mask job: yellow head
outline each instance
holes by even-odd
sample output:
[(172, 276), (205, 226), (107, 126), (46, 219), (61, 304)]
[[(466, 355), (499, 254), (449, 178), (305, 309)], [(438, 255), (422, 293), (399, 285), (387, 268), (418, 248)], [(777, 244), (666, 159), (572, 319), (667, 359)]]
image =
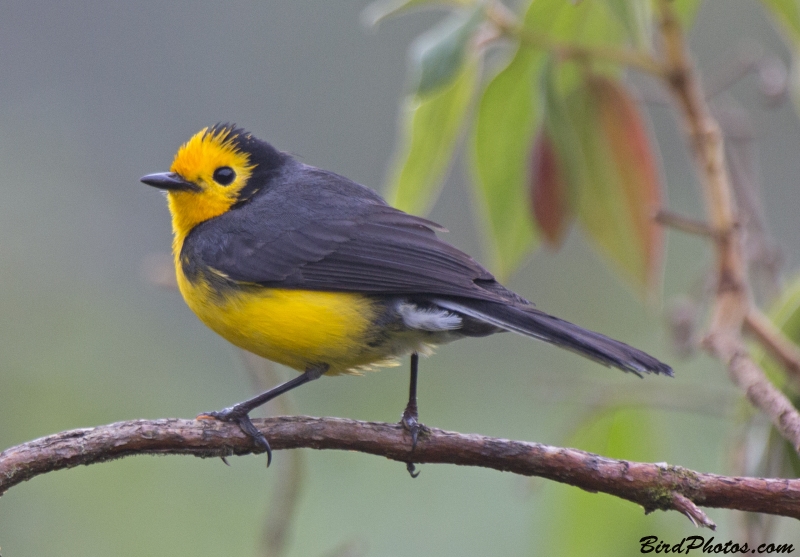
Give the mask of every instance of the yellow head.
[(219, 124), (210, 128), (205, 128), (196, 134), (179, 149), (168, 172), (148, 175), (141, 179), (144, 183), (167, 191), (176, 243), (181, 243), (190, 230), (200, 223), (225, 213), (235, 204), (250, 198), (263, 185), (266, 172), (282, 159), (282, 155), (268, 144), (257, 139), (245, 131), (230, 124)]

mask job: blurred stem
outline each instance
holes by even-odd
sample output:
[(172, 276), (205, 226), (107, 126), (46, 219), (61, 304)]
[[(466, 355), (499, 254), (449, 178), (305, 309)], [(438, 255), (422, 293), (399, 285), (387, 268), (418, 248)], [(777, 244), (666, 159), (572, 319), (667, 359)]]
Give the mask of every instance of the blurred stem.
[(524, 27), (513, 13), (499, 1), (495, 1), (488, 4), (486, 10), (486, 17), (499, 30), (502, 35), (513, 37), (527, 46), (551, 52), (559, 59), (566, 59), (586, 63), (596, 59), (618, 64), (622, 66), (630, 67), (658, 77), (663, 77), (664, 71), (661, 65), (654, 59), (646, 53), (602, 45), (587, 46), (559, 41), (541, 32), (532, 32)]
[(292, 451), (288, 459), (280, 464), (280, 477), (276, 483), (275, 489), (272, 495), (264, 524), (262, 533), (263, 555), (267, 557), (279, 557), (288, 554), (290, 536), (297, 514), (300, 498), (300, 493), (305, 482), (306, 475), (303, 455), (302, 451)]
[(681, 215), (677, 213), (662, 209), (656, 215), (655, 219), (657, 223), (690, 234), (711, 238), (715, 238), (715, 232), (707, 223)]
[(800, 415), (788, 399), (767, 378), (761, 369), (752, 359), (742, 338), (743, 326), (752, 306), (733, 194), (725, 163), (722, 136), (718, 125), (711, 115), (688, 53), (686, 40), (670, 0), (658, 0), (657, 5), (666, 83), (678, 106), (697, 166), (704, 195), (707, 215), (715, 236), (716, 268), (716, 289), (711, 320), (704, 344), (708, 351), (725, 364), (734, 383), (745, 392), (751, 403), (767, 414), (780, 433), (800, 452)]
[[(262, 532), (262, 547), (264, 557), (280, 557), (288, 553), (291, 532), (297, 515), (301, 492), (305, 483), (306, 473), (304, 453), (300, 451), (292, 451), (288, 459), (282, 461), (279, 465)], [(258, 393), (264, 391), (282, 381), (273, 363), (246, 351), (238, 350)], [(284, 415), (293, 413), (290, 394), (275, 399), (266, 406), (270, 415)]]

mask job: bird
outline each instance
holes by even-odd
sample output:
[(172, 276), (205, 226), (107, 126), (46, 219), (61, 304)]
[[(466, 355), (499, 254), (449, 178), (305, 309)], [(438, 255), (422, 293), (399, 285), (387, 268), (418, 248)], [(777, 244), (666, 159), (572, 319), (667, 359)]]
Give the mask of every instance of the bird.
[(432, 347), (467, 337), (482, 337), (507, 330), (570, 350), (604, 365), (640, 376), (648, 373), (673, 376), (672, 367), (640, 350), (546, 313), (503, 285), (473, 258), (437, 236), (446, 230), (435, 222), (394, 209), (379, 194), (340, 175), (301, 162), (234, 124), (221, 123), (202, 129), (178, 149), (169, 171), (142, 176), (142, 183), (166, 191), (173, 232), (172, 248), (178, 287), (186, 303), (205, 325), (238, 347), (301, 372), (298, 376), (238, 404), (197, 417), (233, 422), (268, 454), (268, 467), (272, 457), (269, 441), (253, 424), (248, 413), (273, 398), (324, 375), (357, 374), (410, 355), (409, 397), (400, 422), (410, 435), (412, 452), (424, 427), (419, 421), (417, 390), (419, 354), (430, 354)]

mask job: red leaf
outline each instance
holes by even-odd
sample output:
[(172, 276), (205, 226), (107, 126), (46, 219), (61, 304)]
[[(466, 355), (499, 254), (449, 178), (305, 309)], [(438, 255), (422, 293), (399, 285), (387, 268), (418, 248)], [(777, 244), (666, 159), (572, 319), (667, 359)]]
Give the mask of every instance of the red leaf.
[(556, 249), (560, 246), (567, 233), (572, 217), (572, 210), (569, 199), (568, 185), (555, 147), (551, 139), (544, 129), (540, 129), (537, 135), (531, 155), (531, 197), (533, 214), (546, 242), (551, 248)]

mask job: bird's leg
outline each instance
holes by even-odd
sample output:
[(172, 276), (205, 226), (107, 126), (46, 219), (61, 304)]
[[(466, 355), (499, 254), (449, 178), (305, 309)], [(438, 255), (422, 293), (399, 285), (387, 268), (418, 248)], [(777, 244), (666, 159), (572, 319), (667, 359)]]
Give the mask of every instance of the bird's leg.
[(255, 427), (249, 416), (249, 412), (271, 400), (301, 385), (319, 378), (327, 369), (327, 365), (308, 367), (305, 372), (298, 376), (256, 396), (220, 411), (200, 413), (196, 419), (207, 419), (211, 418), (238, 424), (241, 430), (266, 451), (268, 459), (267, 466), (271, 463), (272, 454), (270, 445), (264, 435)]
[[(401, 417), (401, 424), (408, 430), (411, 435), (412, 441), (412, 452), (416, 447), (419, 434), (424, 427), (418, 420), (417, 387), (419, 354), (415, 352), (410, 356), (410, 374), (409, 397), (407, 405)], [(412, 478), (416, 478), (419, 474), (415, 469), (414, 463), (407, 462), (407, 469)]]
[(417, 390), (418, 368), (418, 364), (419, 356), (415, 351), (410, 358), (410, 376), (409, 397), (407, 405), (402, 415), (401, 424), (408, 430), (411, 435), (412, 441), (412, 451), (416, 446), (419, 433), (422, 427), (418, 420)]

